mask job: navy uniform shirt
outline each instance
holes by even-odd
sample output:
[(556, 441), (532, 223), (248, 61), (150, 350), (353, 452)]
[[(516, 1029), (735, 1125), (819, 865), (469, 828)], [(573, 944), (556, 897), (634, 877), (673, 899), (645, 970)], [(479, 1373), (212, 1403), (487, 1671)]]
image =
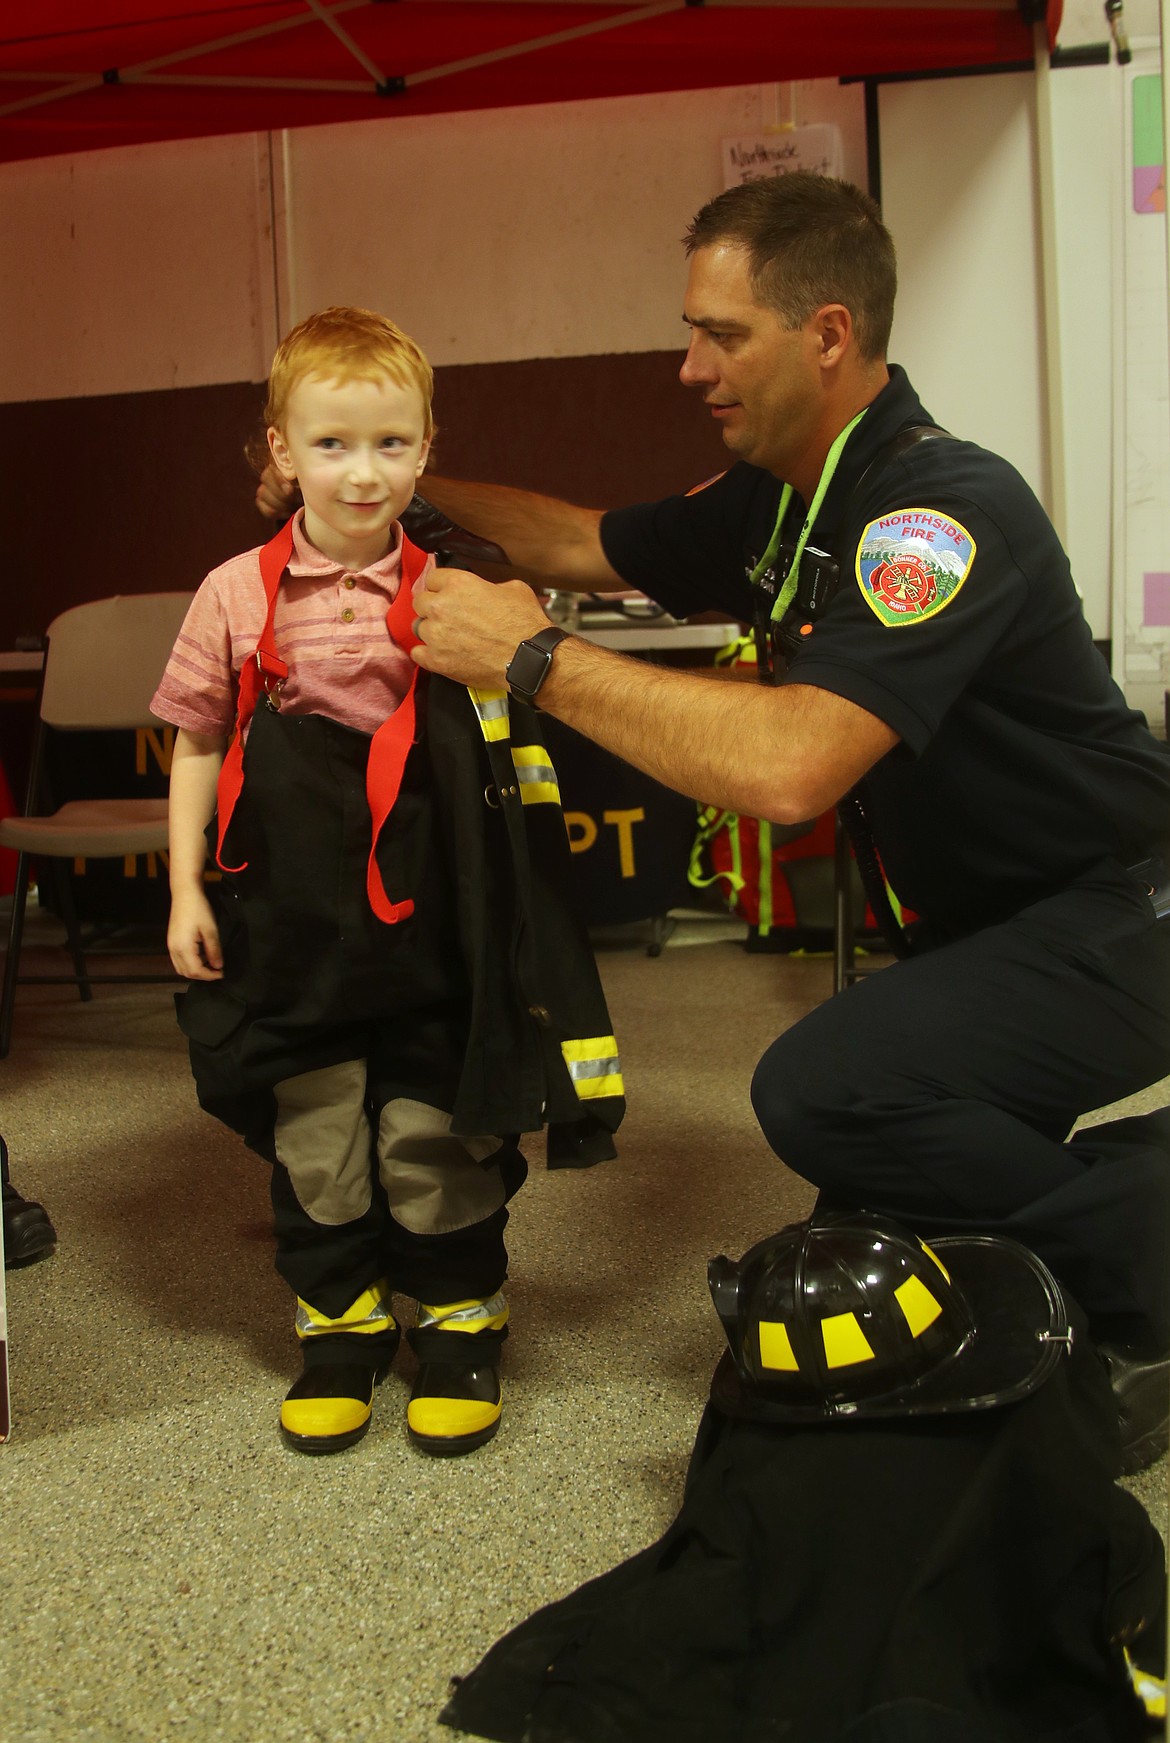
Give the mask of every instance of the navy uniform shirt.
[[(829, 690), (861, 706), (891, 727), (901, 741), (865, 778), (862, 789), (889, 879), (900, 901), (947, 934), (1003, 919), (1107, 857), (1131, 864), (1170, 836), (1170, 757), (1119, 691), (1092, 640), (1066, 557), (1046, 514), (1020, 475), (1005, 460), (963, 440), (926, 440), (865, 472), (899, 428), (932, 422), (903, 372), (896, 368), (845, 447), (809, 542), (841, 559), (836, 597), (789, 663), (786, 679)], [(777, 479), (741, 462), (695, 493), (610, 512), (601, 520), (602, 547), (615, 570), (678, 616), (715, 608), (750, 622), (753, 604), (747, 573), (768, 545), (781, 495)], [(784, 536), (795, 541), (806, 507), (794, 498)]]

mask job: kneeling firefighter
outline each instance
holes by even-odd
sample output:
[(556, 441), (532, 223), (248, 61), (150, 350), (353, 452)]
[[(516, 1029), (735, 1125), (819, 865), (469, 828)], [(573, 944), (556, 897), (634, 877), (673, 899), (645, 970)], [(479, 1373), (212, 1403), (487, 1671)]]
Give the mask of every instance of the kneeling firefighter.
[(1120, 1438), (1108, 1374), (1085, 1334), (1083, 1317), (1035, 1255), (1003, 1237), (945, 1236), (928, 1244), (886, 1216), (821, 1212), (753, 1246), (739, 1262), (711, 1260), (708, 1283), (728, 1340), (698, 1432), (679, 1517), (658, 1543), (519, 1625), (456, 1687), (442, 1719), (479, 1737), (535, 1743), (845, 1743), (1117, 1743), (1150, 1736), (1164, 1724), (1165, 1568), (1161, 1539), (1137, 1500), (1117, 1485)]

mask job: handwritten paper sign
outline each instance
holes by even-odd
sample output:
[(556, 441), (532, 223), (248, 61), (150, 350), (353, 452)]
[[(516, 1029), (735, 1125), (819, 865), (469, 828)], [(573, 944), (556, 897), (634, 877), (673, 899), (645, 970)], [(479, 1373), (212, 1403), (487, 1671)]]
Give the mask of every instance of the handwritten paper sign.
[(842, 151), (840, 128), (833, 123), (819, 123), (785, 130), (721, 141), (725, 189), (752, 180), (801, 171), (833, 176), (842, 174)]

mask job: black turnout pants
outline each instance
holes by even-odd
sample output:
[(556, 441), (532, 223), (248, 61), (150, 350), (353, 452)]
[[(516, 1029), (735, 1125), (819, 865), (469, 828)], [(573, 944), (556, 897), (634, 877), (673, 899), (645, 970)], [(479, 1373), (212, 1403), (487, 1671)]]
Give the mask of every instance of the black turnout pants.
[(1087, 1311), (1094, 1335), (1160, 1349), (1170, 1344), (1170, 1109), (1099, 1123), (1069, 1135), (1077, 1120), (1170, 1075), (1170, 918), (1159, 920), (1141, 882), (1118, 864), (1106, 862), (1068, 888), (1000, 924), (882, 969), (821, 1006), (773, 1043), (757, 1067), (751, 1097), (763, 1131), (779, 1157), (834, 1204), (887, 1211), (924, 1233), (983, 1232), (1013, 1237), (1036, 1252)]
[(372, 826), (366, 787), (369, 737), (321, 715), (288, 716), (261, 706), (253, 718), (244, 756), (245, 783), (228, 834), (227, 871), (214, 889), (226, 967), (222, 981), (195, 982), (177, 1001), (201, 1104), (272, 1163), (278, 1270), (302, 1300), (336, 1319), (373, 1283), (387, 1277), (391, 1288), (433, 1304), (494, 1294), (507, 1275), (506, 1203), (524, 1179), (525, 1164), (512, 1136), (491, 1134), (461, 1139), (449, 1129), (468, 1040), (471, 993), (457, 940), (449, 858), (442, 846), (424, 758), (411, 757), (378, 853), (387, 888), (397, 900), (410, 892), (415, 912), (395, 926), (374, 917), (366, 890)]

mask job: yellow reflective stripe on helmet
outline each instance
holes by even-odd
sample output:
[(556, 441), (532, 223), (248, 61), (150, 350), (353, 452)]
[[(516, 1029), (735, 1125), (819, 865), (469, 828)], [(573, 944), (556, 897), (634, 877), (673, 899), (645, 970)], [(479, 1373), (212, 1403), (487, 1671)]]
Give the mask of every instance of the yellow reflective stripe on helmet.
[(786, 1326), (781, 1322), (760, 1321), (759, 1326), (760, 1357), (762, 1366), (768, 1369), (795, 1372), (800, 1368), (792, 1347)]
[(563, 1041), (561, 1045), (563, 1056), (578, 1097), (583, 1100), (600, 1098), (611, 1095), (625, 1095), (620, 1059), (615, 1036)]
[(919, 1241), (922, 1249), (938, 1268), (949, 1283), (951, 1281), (949, 1273), (938, 1256), (924, 1241)]
[(852, 1365), (860, 1362), (874, 1359), (874, 1352), (867, 1340), (855, 1315), (849, 1312), (824, 1318), (821, 1325), (827, 1367), (831, 1369)]
[(1135, 1693), (1142, 1703), (1149, 1718), (1164, 1720), (1167, 1715), (1166, 1680), (1142, 1669), (1134, 1663), (1127, 1649), (1123, 1648), (1126, 1667)]
[(911, 1333), (916, 1337), (939, 1317), (942, 1311), (941, 1305), (922, 1281), (916, 1276), (912, 1275), (893, 1292), (902, 1310)]
[(474, 705), (484, 739), (491, 742), (507, 739), (510, 735), (507, 692), (503, 690), (478, 689), (469, 685), (468, 692)]
[(549, 803), (560, 804), (560, 791), (555, 772), (546, 749), (539, 745), (513, 745), (511, 753), (519, 781), (522, 804)]

